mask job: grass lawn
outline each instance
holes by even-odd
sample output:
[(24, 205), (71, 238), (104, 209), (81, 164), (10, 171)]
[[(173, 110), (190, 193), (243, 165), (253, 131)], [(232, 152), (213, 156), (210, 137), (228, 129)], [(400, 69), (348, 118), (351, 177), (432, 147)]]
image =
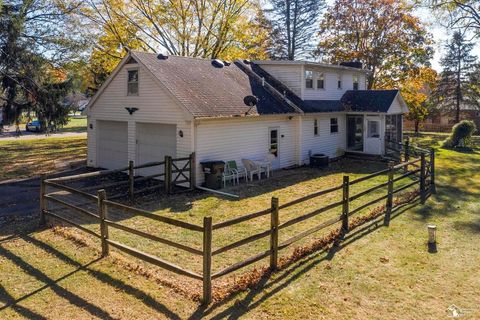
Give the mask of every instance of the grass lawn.
[[(375, 221), (352, 231), (340, 245), (325, 252), (317, 252), (262, 281), (257, 287), (205, 309), (174, 291), (167, 280), (180, 284), (171, 274), (151, 268), (137, 268), (114, 255), (97, 261), (98, 251), (84, 245), (83, 240), (98, 247), (98, 243), (79, 236), (74, 244), (52, 230), (26, 232), (26, 225), (14, 224), (0, 228), (0, 266), (0, 303), (15, 306), (0, 307), (0, 318), (30, 317), (67, 318), (205, 318), (290, 319), (436, 319), (447, 317), (446, 308), (453, 304), (470, 312), (465, 318), (480, 318), (480, 280), (478, 276), (480, 235), (480, 152), (466, 153), (437, 149), (437, 194), (429, 198), (425, 207), (416, 203), (397, 210), (388, 229)], [(359, 176), (379, 169), (376, 165), (364, 162), (339, 162), (323, 172), (301, 169), (283, 172), (271, 180), (229, 190), (242, 196), (238, 202), (203, 194), (175, 196), (175, 202), (161, 197), (152, 197), (145, 206), (162, 214), (200, 224), (203, 216), (212, 215), (215, 223), (243, 213), (256, 211), (270, 206), (270, 196), (278, 196), (281, 203), (338, 183), (344, 173)], [(114, 219), (199, 248), (202, 240), (187, 232), (170, 232), (167, 228), (119, 213), (111, 212)], [(214, 234), (214, 248), (263, 230), (269, 223), (267, 216), (239, 226), (221, 235)], [(179, 264), (188, 260), (180, 252), (152, 246), (144, 241), (136, 241), (119, 232), (110, 235), (143, 250), (150, 250)], [(268, 238), (231, 254), (219, 255), (213, 263), (216, 270), (266, 248)], [(334, 201), (330, 198), (323, 198), (281, 211), (281, 221)], [(426, 227), (427, 223), (436, 223), (438, 230), (437, 253), (428, 253)], [(415, 142), (425, 146), (435, 146), (444, 136), (429, 135), (415, 138)], [(190, 268), (197, 271), (199, 260), (189, 259)], [(119, 265), (135, 268), (136, 272), (128, 272)], [(291, 235), (286, 228), (279, 241)], [(290, 230), (297, 232), (309, 224)], [(6, 239), (17, 233), (19, 238)], [(190, 290), (188, 282), (184, 290)]]
[(66, 125), (59, 129), (59, 133), (66, 132), (80, 133), (88, 131), (87, 130), (87, 118), (83, 116), (77, 116), (75, 117), (70, 117), (69, 121)]
[(62, 164), (68, 161), (81, 160), (86, 158), (86, 137), (74, 137), (58, 138), (48, 137), (50, 138), (17, 140), (0, 140), (0, 181), (8, 179), (29, 177), (58, 170), (58, 167), (62, 167)]

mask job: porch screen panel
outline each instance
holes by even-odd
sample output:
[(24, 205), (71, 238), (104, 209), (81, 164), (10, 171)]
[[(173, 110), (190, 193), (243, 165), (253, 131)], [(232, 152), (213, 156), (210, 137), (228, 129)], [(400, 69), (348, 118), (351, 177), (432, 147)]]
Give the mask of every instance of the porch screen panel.
[(401, 114), (400, 115), (396, 115), (396, 128), (397, 142), (401, 142), (402, 141), (403, 123), (403, 118)]

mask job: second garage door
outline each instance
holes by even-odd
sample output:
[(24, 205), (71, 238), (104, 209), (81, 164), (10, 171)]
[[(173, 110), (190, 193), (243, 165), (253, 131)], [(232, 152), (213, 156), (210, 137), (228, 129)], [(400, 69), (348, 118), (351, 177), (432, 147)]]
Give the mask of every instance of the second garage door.
[[(137, 164), (142, 164), (152, 162), (163, 161), (166, 155), (176, 158), (176, 125), (165, 124), (136, 123), (137, 133)], [(149, 175), (159, 173), (163, 173), (163, 167), (162, 166), (143, 169), (142, 168), (138, 174), (143, 175)]]
[(98, 136), (97, 143), (97, 166), (108, 169), (116, 169), (128, 166), (128, 127), (127, 122), (115, 121), (97, 121), (97, 132)]

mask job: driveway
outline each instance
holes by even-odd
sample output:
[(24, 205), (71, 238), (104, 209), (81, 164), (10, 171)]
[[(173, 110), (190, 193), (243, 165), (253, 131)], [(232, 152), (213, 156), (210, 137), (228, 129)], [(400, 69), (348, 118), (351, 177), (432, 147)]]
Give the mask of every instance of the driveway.
[[(39, 213), (39, 197), (40, 189), (39, 191), (40, 179), (37, 177), (33, 178), (1, 182), (0, 183), (0, 224), (5, 218), (14, 217), (22, 217), (34, 215)], [(85, 167), (81, 167), (76, 169), (66, 171), (52, 175), (48, 177), (58, 177), (92, 171)]]

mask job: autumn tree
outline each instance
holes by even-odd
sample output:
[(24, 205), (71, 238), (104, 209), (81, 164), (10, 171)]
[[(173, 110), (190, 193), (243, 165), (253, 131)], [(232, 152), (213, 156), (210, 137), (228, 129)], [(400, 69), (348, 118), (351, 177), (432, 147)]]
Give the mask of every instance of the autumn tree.
[(419, 19), (413, 15), (414, 8), (404, 0), (336, 0), (334, 4), (328, 8), (326, 13), (321, 22), (319, 34), (320, 40), (316, 54), (324, 57), (332, 63), (338, 63), (344, 61), (360, 61), (371, 72), (368, 78), (368, 89), (384, 86), (384, 82), (394, 79), (400, 81), (408, 75), (408, 71), (428, 64), (432, 55), (431, 42), (431, 36)]
[(274, 45), (271, 50), (272, 56), (276, 58), (292, 60), (309, 52), (313, 47), (313, 38), (317, 28), (319, 15), (325, 7), (325, 0), (270, 0), (268, 4), (272, 7), (266, 11), (271, 15), (270, 20), (273, 27), (273, 41)]
[(405, 78), (399, 85), (403, 97), (409, 109), (407, 116), (406, 114), (407, 119), (414, 121), (415, 133), (419, 133), (419, 124), (429, 116), (434, 109), (434, 106), (431, 98), (437, 84), (437, 71), (427, 67), (423, 67), (414, 70), (410, 70)]
[(260, 7), (258, 2), (251, 0), (168, 0), (164, 1), (146, 0), (88, 0), (82, 14), (93, 22), (93, 25), (105, 31), (102, 35), (109, 35), (110, 39), (104, 38), (105, 41), (114, 40), (107, 47), (114, 46), (115, 41), (118, 47), (130, 47), (134, 46), (151, 51), (161, 51), (168, 54), (186, 56), (212, 58), (220, 57), (227, 59), (235, 58), (234, 53), (238, 57), (252, 58), (263, 57), (265, 49), (263, 45), (252, 46), (252, 44), (269, 43), (268, 33), (264, 28)]
[(480, 102), (476, 98), (475, 92), (470, 81), (474, 75), (472, 73), (475, 68), (476, 57), (471, 54), (474, 44), (466, 40), (464, 35), (459, 32), (455, 32), (450, 42), (445, 46), (446, 52), (444, 56), (441, 60), (441, 64), (443, 68), (436, 93), (436, 101), (441, 109), (455, 112), (455, 121), (457, 124), (460, 120), (460, 113), (462, 105), (469, 105), (478, 106)]

